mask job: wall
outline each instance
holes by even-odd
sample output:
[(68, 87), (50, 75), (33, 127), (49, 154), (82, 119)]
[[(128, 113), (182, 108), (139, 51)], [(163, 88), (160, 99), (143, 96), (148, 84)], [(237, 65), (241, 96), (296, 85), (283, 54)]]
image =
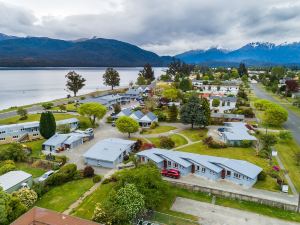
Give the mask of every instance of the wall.
[(266, 205), (291, 211), (296, 211), (297, 209), (297, 205), (290, 204), (286, 203), (283, 203), (278, 201), (260, 198), (258, 197), (254, 197), (249, 195), (245, 195), (227, 191), (225, 191), (215, 188), (210, 188), (198, 185), (189, 184), (183, 183), (173, 180), (168, 180), (172, 185), (186, 189), (194, 191), (196, 191), (213, 194), (213, 195), (220, 196), (228, 198), (233, 199), (248, 201)]

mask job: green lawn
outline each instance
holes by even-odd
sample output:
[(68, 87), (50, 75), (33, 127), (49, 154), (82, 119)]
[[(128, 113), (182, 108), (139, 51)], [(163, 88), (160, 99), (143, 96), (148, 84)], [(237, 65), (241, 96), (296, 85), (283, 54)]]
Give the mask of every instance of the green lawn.
[(56, 211), (61, 212), (65, 211), (70, 205), (82, 196), (85, 192), (89, 190), (93, 185), (92, 179), (82, 179), (80, 180), (75, 180), (53, 188), (45, 194), (37, 201), (36, 206), (37, 206), (49, 209)]
[(16, 170), (21, 170), (30, 174), (32, 174), (33, 178), (35, 178), (39, 177), (45, 173), (47, 171), (41, 168), (35, 168), (30, 166), (29, 164), (25, 163), (16, 163)]
[(176, 129), (176, 127), (172, 126), (159, 126), (153, 129), (149, 129), (151, 128), (144, 130), (146, 131), (142, 134), (156, 134), (163, 133)]
[[(175, 148), (180, 146), (183, 145), (187, 144), (188, 142), (185, 138), (180, 135), (176, 134), (174, 134), (169, 136), (175, 143)], [(148, 138), (156, 147), (160, 147), (160, 138), (158, 137), (154, 137), (156, 138)]]
[(24, 145), (25, 145), (31, 148), (32, 149), (32, 153), (31, 156), (34, 157), (39, 158), (41, 155), (42, 145), (45, 141), (45, 139), (40, 139), (42, 140), (38, 140), (24, 143)]
[[(216, 149), (210, 148), (202, 143), (203, 142), (200, 142), (178, 149), (178, 151), (190, 152), (195, 153), (206, 155), (216, 156), (229, 158), (243, 160), (250, 162), (262, 168), (266, 171), (270, 170), (272, 166), (269, 165), (269, 161), (263, 158), (256, 156), (256, 151), (252, 148), (229, 147), (224, 149)], [(279, 191), (278, 186), (277, 188), (276, 180), (268, 176), (268, 178), (264, 181), (259, 181), (255, 187), (272, 191)], [(273, 158), (273, 165), (277, 165), (277, 161)]]
[(91, 220), (95, 207), (96, 203), (101, 202), (99, 203), (103, 202), (104, 199), (107, 198), (108, 194), (109, 193), (111, 189), (113, 184), (111, 183), (107, 184), (103, 184), (90, 195), (84, 199), (82, 203), (72, 212), (72, 215), (77, 216), (82, 218)]
[(205, 137), (207, 133), (207, 129), (187, 129), (180, 132), (180, 133), (184, 135), (192, 141), (194, 142), (197, 141), (201, 140)]
[(300, 165), (297, 165), (295, 154), (300, 152), (300, 148), (298, 144), (293, 140), (289, 140), (291, 141), (283, 142), (279, 142), (275, 147), (279, 154), (279, 156), (285, 168), (288, 172), (289, 175), (298, 191), (300, 191)]
[[(66, 104), (65, 106), (67, 111), (77, 111), (77, 109), (74, 103), (70, 104)], [(55, 107), (53, 107), (52, 110), (59, 110), (61, 109), (57, 106)]]

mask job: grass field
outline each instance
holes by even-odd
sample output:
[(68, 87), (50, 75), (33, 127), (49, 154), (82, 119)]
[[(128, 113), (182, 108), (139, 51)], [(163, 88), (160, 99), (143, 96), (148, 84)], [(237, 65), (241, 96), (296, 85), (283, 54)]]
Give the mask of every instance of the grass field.
[(159, 126), (153, 129), (146, 129), (143, 134), (156, 134), (163, 133), (176, 129), (176, 127), (172, 126)]
[(35, 168), (30, 166), (29, 164), (25, 163), (16, 163), (16, 170), (21, 170), (28, 173), (32, 175), (34, 179), (35, 178), (40, 177), (42, 175), (47, 171), (41, 168)]
[(205, 138), (207, 133), (207, 129), (187, 129), (185, 130), (184, 130), (180, 132), (179, 133), (184, 135), (192, 141), (192, 142), (199, 141)]
[(79, 180), (71, 181), (62, 185), (53, 188), (45, 194), (37, 201), (36, 206), (37, 206), (49, 209), (60, 212), (66, 211), (65, 210), (82, 195), (93, 186), (93, 184), (92, 179), (83, 179)]
[[(167, 137), (170, 137), (175, 143), (175, 147), (179, 147), (179, 146), (187, 144), (188, 142), (185, 138), (180, 135), (176, 134), (174, 134)], [(160, 138), (158, 137), (154, 137), (156, 138), (148, 138), (156, 147), (160, 147)]]

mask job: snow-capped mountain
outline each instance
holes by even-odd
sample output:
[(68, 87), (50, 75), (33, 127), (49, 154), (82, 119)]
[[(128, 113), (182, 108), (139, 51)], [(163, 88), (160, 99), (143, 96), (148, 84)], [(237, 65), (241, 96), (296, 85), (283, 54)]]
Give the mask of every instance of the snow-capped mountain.
[(288, 43), (284, 43), (277, 45), (273, 43), (267, 42), (253, 42), (246, 45), (238, 49), (229, 51), (230, 50), (221, 50), (213, 48), (208, 50), (196, 50), (183, 53), (175, 56), (175, 57), (180, 59), (188, 63), (203, 63), (211, 65), (229, 65), (236, 64), (241, 62), (245, 62), (249, 65), (269, 65), (284, 64), (282, 65), (295, 64), (300, 65), (300, 42)]

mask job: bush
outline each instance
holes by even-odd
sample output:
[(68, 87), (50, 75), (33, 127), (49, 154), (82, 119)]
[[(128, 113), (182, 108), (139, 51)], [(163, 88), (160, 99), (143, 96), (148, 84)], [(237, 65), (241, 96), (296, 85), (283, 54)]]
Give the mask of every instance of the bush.
[(57, 132), (63, 134), (67, 134), (71, 132), (71, 126), (68, 124), (60, 124), (62, 125), (58, 125), (56, 129)]
[(106, 119), (106, 123), (112, 123), (113, 122), (113, 118), (110, 116), (109, 115)]
[(46, 160), (38, 160), (34, 162), (33, 162), (31, 166), (34, 168), (42, 168), (48, 170), (52, 168), (53, 167), (53, 163)]
[(263, 171), (261, 171), (258, 175), (257, 179), (259, 180), (257, 181), (265, 181), (266, 179), (267, 174)]
[(40, 197), (45, 194), (45, 193), (49, 191), (49, 186), (48, 186), (41, 182), (37, 182), (39, 183), (34, 183), (32, 187), (33, 190), (37, 193), (38, 197)]
[(123, 158), (124, 161), (128, 161), (129, 159), (129, 155), (125, 155)]
[(97, 183), (101, 181), (102, 179), (103, 178), (99, 175), (95, 175), (93, 178), (93, 183)]
[(83, 177), (93, 177), (94, 175), (94, 169), (90, 166), (86, 166), (83, 171)]
[(65, 111), (66, 110), (66, 106), (62, 104), (63, 105), (60, 105), (58, 106), (61, 111)]
[(4, 165), (0, 167), (0, 175), (4, 174), (10, 171), (12, 171), (16, 169), (16, 167), (14, 163), (13, 164), (9, 163), (8, 164), (4, 164)]
[(77, 166), (74, 164), (67, 164), (60, 168), (58, 172), (57, 172), (51, 176), (46, 180), (46, 185), (59, 185), (69, 181), (73, 180), (75, 175), (77, 174)]
[(79, 120), (79, 128), (84, 130), (85, 129), (89, 128), (90, 127), (91, 127), (90, 123), (86, 121), (81, 120), (80, 122)]
[(0, 151), (0, 161), (8, 160), (12, 160), (18, 162), (20, 161), (24, 161), (26, 158), (26, 153), (23, 149), (22, 145), (21, 145), (17, 143), (13, 143), (11, 144), (10, 144), (5, 148), (1, 150)]
[(212, 148), (227, 148), (227, 145), (225, 143), (213, 140), (214, 139), (210, 136), (206, 138), (203, 141), (204, 144), (207, 145)]
[(15, 192), (13, 192), (13, 195), (18, 197), (20, 199), (21, 203), (25, 205), (28, 209), (32, 207), (37, 200), (38, 199), (38, 195), (37, 194), (34, 190), (26, 188), (22, 188)]
[(143, 143), (143, 144), (140, 150), (147, 150), (155, 147), (155, 145), (151, 143)]
[(138, 152), (141, 148), (143, 144), (143, 143), (141, 139), (138, 139), (135, 144), (134, 146), (134, 150), (133, 148), (134, 152)]
[(52, 102), (46, 102), (48, 103), (43, 103), (42, 106), (45, 110), (51, 109), (54, 105)]
[(278, 136), (279, 136), (280, 139), (284, 141), (291, 140), (292, 138), (292, 136), (291, 132), (287, 131), (280, 131)]
[(151, 126), (150, 124), (150, 129), (154, 129), (160, 125), (156, 122), (152, 122)]
[(242, 140), (241, 145), (240, 146), (244, 148), (247, 148), (252, 146), (252, 141), (248, 140)]
[(167, 117), (163, 112), (159, 111), (154, 113), (156, 114), (156, 115), (158, 119), (158, 121), (162, 122), (167, 120)]
[(55, 161), (61, 163), (63, 166), (67, 161), (67, 157), (64, 155), (56, 155), (55, 157)]
[(174, 148), (175, 144), (175, 143), (170, 137), (162, 136), (160, 138), (160, 146), (161, 148), (170, 149)]

